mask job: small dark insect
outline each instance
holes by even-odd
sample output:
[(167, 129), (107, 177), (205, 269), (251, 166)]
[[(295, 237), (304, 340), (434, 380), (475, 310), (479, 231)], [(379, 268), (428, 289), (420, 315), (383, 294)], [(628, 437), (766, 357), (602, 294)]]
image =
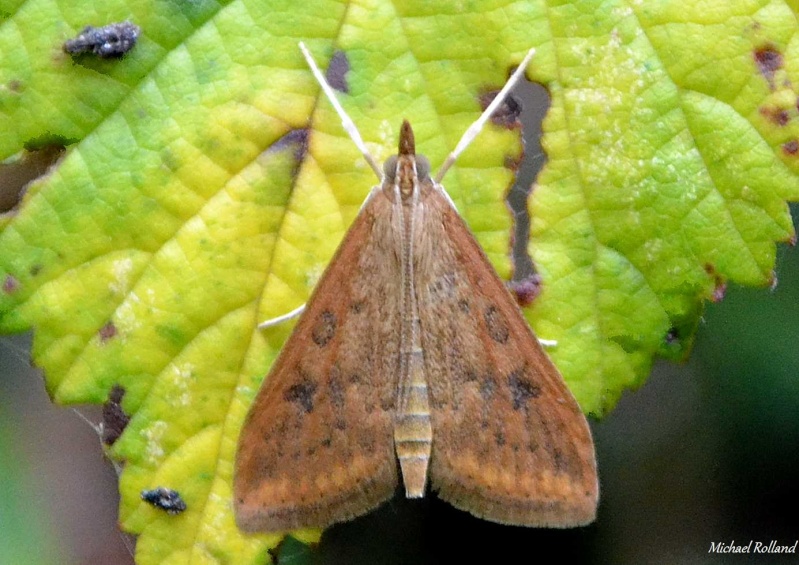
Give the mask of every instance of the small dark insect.
[(187, 506), (177, 491), (164, 487), (158, 487), (151, 490), (143, 490), (140, 498), (155, 507), (165, 511), (170, 514), (179, 514), (186, 510)]
[(65, 42), (63, 46), (64, 51), (72, 55), (78, 55), (84, 53), (91, 52), (102, 58), (108, 58), (121, 57), (135, 46), (140, 33), (140, 28), (131, 22), (126, 21), (118, 23), (112, 23), (102, 27), (86, 26), (78, 36)]

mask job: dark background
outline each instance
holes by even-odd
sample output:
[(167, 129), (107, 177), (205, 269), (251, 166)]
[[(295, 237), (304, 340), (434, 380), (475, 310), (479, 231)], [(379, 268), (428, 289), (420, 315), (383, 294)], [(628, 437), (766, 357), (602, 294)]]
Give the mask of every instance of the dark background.
[[(749, 564), (799, 563), (799, 555), (708, 555), (711, 542), (777, 541), (791, 546), (799, 537), (799, 271), (799, 250), (780, 245), (777, 266), (778, 286), (773, 290), (730, 287), (722, 302), (708, 305), (689, 363), (679, 366), (660, 362), (641, 390), (626, 392), (616, 408), (602, 422), (592, 422), (601, 482), (598, 520), (590, 527), (563, 531), (504, 527), (477, 520), (431, 497), (411, 502), (399, 496), (374, 513), (326, 532), (313, 563), (363, 564), (550, 562), (683, 565), (713, 563)], [(0, 564), (122, 565), (131, 563), (132, 538), (118, 533), (116, 473), (103, 456), (97, 433), (70, 408), (52, 406), (45, 392), (41, 375), (28, 365), (29, 335), (0, 340)], [(521, 96), (538, 95), (526, 102), (525, 123), (538, 124), (547, 105), (541, 91), (525, 85)], [(520, 184), (528, 186), (544, 159), (539, 148), (530, 142)], [(98, 421), (98, 407), (78, 408), (92, 421)], [(535, 129), (526, 127), (525, 133), (535, 139)]]

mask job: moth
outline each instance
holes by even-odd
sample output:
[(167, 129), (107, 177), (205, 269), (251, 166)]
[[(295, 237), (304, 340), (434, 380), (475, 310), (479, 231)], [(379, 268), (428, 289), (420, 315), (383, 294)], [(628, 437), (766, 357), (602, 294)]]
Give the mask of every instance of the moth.
[(429, 484), (440, 498), (483, 519), (506, 524), (543, 527), (573, 527), (595, 520), (598, 487), (594, 448), (587, 420), (510, 295), (440, 183), (447, 169), (483, 126), (524, 70), (532, 50), (480, 119), (471, 126), (434, 180), (427, 159), (416, 154), (413, 130), (406, 120), (400, 130), (398, 152), (379, 170), (304, 45), (300, 45), (313, 72), (341, 116), (347, 130), (381, 180), (370, 193), (307, 304), (293, 332), (270, 371), (247, 416), (239, 440), (234, 473), (234, 506), (237, 524), (245, 532), (278, 531), (306, 527), (324, 527), (367, 513), (391, 497), (401, 477), (408, 498), (424, 497)]

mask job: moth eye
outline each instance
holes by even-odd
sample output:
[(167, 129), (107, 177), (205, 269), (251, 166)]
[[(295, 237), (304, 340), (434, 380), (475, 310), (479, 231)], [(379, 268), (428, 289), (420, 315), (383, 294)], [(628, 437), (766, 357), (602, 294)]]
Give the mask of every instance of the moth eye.
[(425, 157), (421, 155), (416, 155), (416, 165), (417, 177), (422, 180), (429, 177), (430, 171), (430, 165), (429, 160)]
[(384, 163), (383, 168), (383, 173), (385, 178), (392, 182), (396, 175), (397, 157), (395, 154), (387, 159)]

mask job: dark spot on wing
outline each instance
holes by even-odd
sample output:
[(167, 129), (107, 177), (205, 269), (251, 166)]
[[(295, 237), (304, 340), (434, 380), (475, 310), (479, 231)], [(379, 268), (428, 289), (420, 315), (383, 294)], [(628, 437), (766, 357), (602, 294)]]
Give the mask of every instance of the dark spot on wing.
[(494, 437), (495, 441), (498, 446), (504, 446), (506, 442), (506, 440), (504, 434), (501, 430), (499, 430), (495, 432)]
[[(344, 386), (337, 370), (332, 370), (328, 382), (328, 388), (331, 402), (334, 407), (339, 410), (343, 408), (345, 399), (344, 394)], [(334, 369), (338, 369), (335, 366)]]
[(480, 394), (485, 401), (490, 400), (493, 396), (496, 390), (497, 386), (496, 380), (491, 374), (487, 374), (481, 381), (479, 390)]
[(464, 299), (460, 299), (458, 302), (458, 306), (460, 311), (467, 314), (470, 312), (470, 306), (468, 300)]
[(528, 401), (536, 398), (540, 395), (541, 391), (540, 387), (525, 377), (525, 369), (521, 368), (510, 373), (508, 377), (508, 384), (510, 389), (513, 405), (513, 409), (517, 411), (525, 407)]
[(317, 384), (306, 378), (297, 384), (290, 386), (284, 393), (284, 400), (294, 403), (301, 407), (305, 413), (309, 413), (313, 411), (314, 405), (314, 396), (317, 389)]
[(509, 329), (506, 321), (503, 315), (498, 309), (497, 307), (492, 305), (492, 306), (487, 307), (484, 313), (484, 318), (488, 334), (495, 342), (503, 344), (507, 342), (509, 338)]
[(351, 303), (349, 307), (351, 312), (355, 314), (359, 314), (364, 310), (365, 306), (365, 305), (364, 301), (356, 301)]
[(329, 343), (334, 337), (337, 325), (337, 320), (335, 314), (327, 310), (324, 310), (317, 319), (312, 330), (312, 339), (314, 343), (320, 347), (323, 347)]
[(349, 93), (349, 87), (346, 78), (346, 74), (350, 71), (350, 66), (346, 54), (340, 50), (334, 52), (325, 74), (325, 78), (329, 85), (336, 90), (343, 93)]

